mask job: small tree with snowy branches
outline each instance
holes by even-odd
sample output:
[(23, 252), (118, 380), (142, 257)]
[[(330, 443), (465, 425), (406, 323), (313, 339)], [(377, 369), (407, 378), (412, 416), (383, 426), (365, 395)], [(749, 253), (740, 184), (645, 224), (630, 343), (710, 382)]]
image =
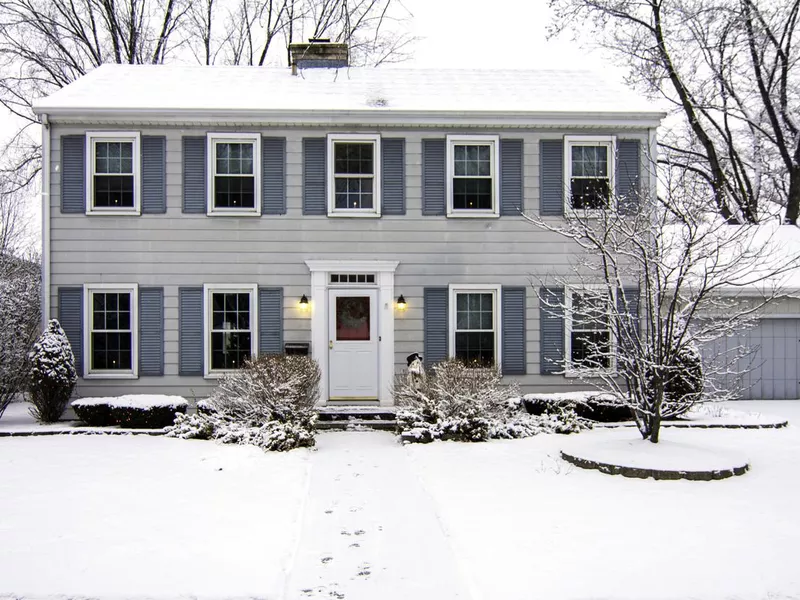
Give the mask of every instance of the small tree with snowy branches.
[(31, 413), (37, 420), (44, 422), (55, 422), (59, 420), (70, 398), (77, 381), (77, 375), (74, 356), (69, 342), (65, 333), (57, 320), (53, 319), (48, 324), (47, 330), (37, 340), (31, 353), (30, 398), (32, 404)]
[(662, 420), (680, 414), (701, 399), (705, 383), (709, 395), (730, 396), (731, 390), (713, 389), (718, 375), (727, 374), (749, 350), (740, 346), (730, 354), (705, 361), (705, 374), (698, 349), (709, 346), (712, 341), (752, 325), (764, 305), (781, 296), (781, 287), (800, 264), (800, 255), (787, 241), (800, 248), (800, 231), (796, 228), (781, 228), (779, 219), (760, 225), (729, 225), (716, 213), (705, 188), (690, 172), (673, 170), (658, 196), (637, 192), (637, 198), (611, 198), (607, 200), (615, 209), (571, 210), (563, 220), (527, 215), (527, 219), (538, 227), (560, 235), (579, 251), (569, 271), (552, 276), (545, 277), (539, 300), (545, 315), (565, 319), (571, 352), (556, 359), (561, 369), (593, 385), (613, 392), (630, 406), (642, 437), (657, 444)]

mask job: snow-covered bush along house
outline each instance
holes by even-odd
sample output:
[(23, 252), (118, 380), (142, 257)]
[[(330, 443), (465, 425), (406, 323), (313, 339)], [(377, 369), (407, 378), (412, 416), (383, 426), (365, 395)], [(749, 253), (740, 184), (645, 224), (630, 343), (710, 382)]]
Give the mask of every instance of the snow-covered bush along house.
[(556, 234), (535, 228), (521, 217), (520, 210), (558, 220), (578, 202), (605, 204), (609, 189), (624, 195), (641, 186), (653, 186), (648, 166), (662, 112), (592, 72), (347, 68), (347, 47), (319, 42), (292, 46), (297, 68), (145, 66), (104, 65), (35, 105), (44, 127), (44, 269), (46, 317), (58, 317), (71, 342), (78, 363), (80, 395), (160, 393), (200, 397), (207, 395), (217, 377), (256, 353), (311, 352), (322, 371), (322, 400), (390, 404), (393, 375), (404, 371), (408, 354), (421, 351), (427, 364), (451, 356), (497, 364), (525, 390), (556, 391), (569, 388), (570, 380), (541, 358), (544, 344), (580, 362), (581, 334), (551, 320), (543, 330), (534, 277), (565, 272), (575, 250)]

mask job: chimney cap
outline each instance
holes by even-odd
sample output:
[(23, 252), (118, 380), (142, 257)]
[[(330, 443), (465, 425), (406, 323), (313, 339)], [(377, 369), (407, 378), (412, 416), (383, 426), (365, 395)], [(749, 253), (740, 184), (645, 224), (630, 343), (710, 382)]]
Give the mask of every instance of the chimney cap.
[(330, 38), (308, 38), (308, 42), (311, 43), (330, 43)]

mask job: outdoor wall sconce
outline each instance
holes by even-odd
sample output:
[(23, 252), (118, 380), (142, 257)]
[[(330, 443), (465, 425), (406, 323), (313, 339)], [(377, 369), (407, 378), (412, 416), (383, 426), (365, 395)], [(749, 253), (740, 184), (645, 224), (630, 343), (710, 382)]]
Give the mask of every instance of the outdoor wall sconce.
[(306, 295), (304, 294), (303, 294), (299, 302), (299, 308), (304, 311), (309, 309), (309, 301)]
[(403, 311), (407, 309), (407, 303), (403, 295), (402, 294), (398, 297), (396, 305), (398, 310)]

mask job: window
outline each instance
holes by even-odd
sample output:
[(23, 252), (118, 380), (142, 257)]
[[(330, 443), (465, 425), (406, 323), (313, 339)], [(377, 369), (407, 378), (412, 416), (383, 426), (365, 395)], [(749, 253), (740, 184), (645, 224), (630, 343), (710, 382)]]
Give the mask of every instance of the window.
[(567, 200), (569, 210), (601, 210), (610, 206), (614, 188), (614, 151), (615, 139), (611, 136), (590, 137), (576, 136), (565, 136), (565, 160), (566, 176), (565, 180), (568, 184)]
[(136, 344), (137, 318), (137, 285), (116, 285), (86, 286), (85, 291), (86, 304), (85, 317), (87, 328), (84, 344), (88, 351), (84, 369), (84, 376), (113, 377), (137, 377), (138, 361)]
[(260, 188), (260, 134), (226, 134), (212, 133), (208, 135), (209, 179), (208, 185), (209, 193), (208, 214), (237, 215), (261, 215)]
[(374, 285), (376, 281), (375, 274), (369, 273), (331, 273), (329, 278), (330, 284), (351, 284)]
[(256, 354), (257, 326), (256, 286), (206, 286), (205, 302), (206, 310), (206, 375), (240, 368), (245, 361)]
[(87, 143), (88, 169), (87, 173), (88, 179), (86, 188), (89, 195), (88, 214), (140, 214), (140, 137), (138, 132), (88, 132), (86, 137)]
[(471, 366), (491, 366), (500, 364), (499, 347), (499, 325), (500, 321), (499, 308), (500, 286), (451, 286), (450, 293), (451, 336), (450, 340), (451, 356), (462, 361)]
[(361, 216), (372, 217), (380, 215), (380, 137), (376, 135), (339, 134), (328, 136), (328, 151), (329, 195), (328, 214), (335, 216)]
[(499, 140), (497, 136), (470, 136), (452, 135), (447, 137), (447, 176), (448, 216), (495, 216), (499, 214), (498, 190), (497, 175), (499, 171), (498, 166), (498, 150)]
[(611, 333), (610, 311), (608, 309), (610, 300), (605, 289), (583, 289), (581, 290), (569, 290), (566, 296), (567, 301), (566, 322), (566, 352), (568, 359), (568, 371), (591, 370), (607, 370), (613, 368), (613, 339)]

